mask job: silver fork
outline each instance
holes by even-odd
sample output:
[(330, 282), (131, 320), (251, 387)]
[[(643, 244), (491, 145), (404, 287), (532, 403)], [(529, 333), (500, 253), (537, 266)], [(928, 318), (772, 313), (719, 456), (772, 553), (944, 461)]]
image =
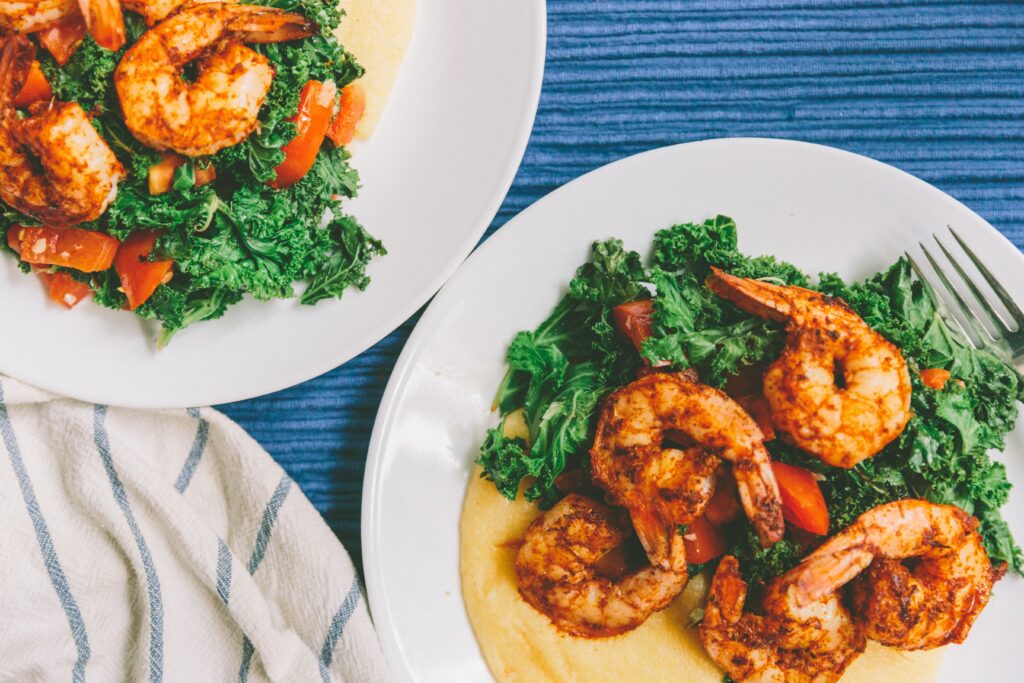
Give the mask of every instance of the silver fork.
[[(936, 234), (932, 236), (945, 258), (970, 292), (977, 305), (973, 307), (968, 304), (945, 271), (923, 242), (918, 244), (959, 315), (950, 315), (942, 299), (936, 295), (936, 284), (927, 276), (908, 253), (907, 257), (914, 271), (931, 293), (943, 317), (958, 329), (969, 342), (977, 348), (987, 350), (1005, 362), (1015, 367), (1019, 373), (1024, 373), (1024, 312), (995, 277), (960, 236), (950, 227), (950, 233), (990, 287), (1008, 315), (999, 313)], [(987, 329), (975, 308), (980, 309), (995, 330), (991, 332)]]

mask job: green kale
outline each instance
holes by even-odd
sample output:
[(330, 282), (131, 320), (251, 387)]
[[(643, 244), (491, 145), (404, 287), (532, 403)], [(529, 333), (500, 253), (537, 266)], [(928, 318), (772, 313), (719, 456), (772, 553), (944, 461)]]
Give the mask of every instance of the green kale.
[[(816, 285), (794, 266), (769, 257), (747, 257), (738, 250), (735, 222), (720, 216), (702, 223), (680, 224), (656, 234), (650, 267), (615, 240), (595, 243), (591, 260), (579, 268), (566, 294), (537, 330), (519, 332), (508, 348), (509, 369), (493, 401), (502, 416), (522, 407), (530, 441), (502, 439), (501, 427), (489, 431), (477, 461), (502, 494), (513, 499), (526, 480), (526, 498), (547, 505), (556, 500), (555, 478), (566, 469), (589, 466), (587, 457), (601, 398), (634, 379), (642, 361), (614, 330), (611, 309), (625, 301), (652, 299), (652, 334), (641, 346), (645, 362), (695, 369), (704, 383), (722, 386), (749, 367), (761, 368), (780, 354), (784, 333), (780, 326), (751, 316), (715, 295), (703, 284), (713, 265), (742, 276), (817, 289), (845, 300), (870, 326), (900, 347), (909, 365), (912, 384), (912, 416), (902, 435), (877, 455), (850, 469), (834, 468), (778, 439), (768, 444), (773, 458), (807, 468), (822, 476), (822, 489), (830, 514), (830, 532), (836, 533), (875, 505), (910, 497), (957, 505), (980, 519), (980, 531), (992, 560), (1022, 570), (1022, 555), (1000, 513), (1011, 490), (1004, 467), (988, 454), (1002, 448), (1017, 419), (1017, 403), (1024, 395), (1024, 378), (986, 351), (976, 350), (946, 323), (930, 291), (914, 277), (906, 259), (861, 283), (847, 283), (834, 274), (821, 275)], [(745, 518), (726, 526), (729, 549), (750, 581), (767, 581), (795, 564), (803, 551), (797, 542), (786, 539), (764, 550)], [(920, 369), (937, 367), (949, 369), (953, 379), (938, 391), (920, 381)]]

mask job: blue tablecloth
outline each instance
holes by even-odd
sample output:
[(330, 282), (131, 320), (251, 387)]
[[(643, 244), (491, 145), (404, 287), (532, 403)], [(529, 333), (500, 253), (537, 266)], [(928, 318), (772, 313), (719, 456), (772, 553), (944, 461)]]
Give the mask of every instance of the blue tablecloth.
[[(668, 144), (725, 136), (763, 136), (801, 139), (844, 148), (893, 164), (943, 189), (985, 217), (1020, 248), (1024, 243), (1024, 4), (984, 2), (845, 0), (714, 0), (706, 2), (671, 0), (548, 0), (548, 61), (536, 125), (522, 167), (488, 234), (538, 198), (579, 175), (627, 155)], [(415, 321), (415, 317), (378, 345), (324, 376), (273, 395), (220, 407), (250, 432), (288, 470), (360, 564), (359, 526), (362, 480), (368, 440), (378, 404), (395, 361)]]

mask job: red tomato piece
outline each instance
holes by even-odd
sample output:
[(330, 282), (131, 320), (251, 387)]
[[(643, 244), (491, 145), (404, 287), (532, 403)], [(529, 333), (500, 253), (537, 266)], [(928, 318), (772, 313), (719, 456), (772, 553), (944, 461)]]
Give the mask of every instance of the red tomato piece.
[(52, 89), (42, 70), (38, 61), (34, 60), (31, 65), (29, 73), (22, 88), (14, 98), (12, 103), (15, 108), (24, 108), (35, 102), (49, 100), (53, 97)]
[(829, 525), (829, 513), (818, 481), (810, 470), (778, 462), (772, 462), (772, 467), (781, 493), (783, 517), (795, 526), (815, 534), (824, 535), (828, 533)]
[(337, 89), (333, 82), (309, 81), (304, 87), (300, 96), (299, 109), (297, 115), (291, 119), (297, 125), (297, 135), (281, 149), (285, 154), (285, 159), (276, 169), (276, 178), (268, 183), (272, 187), (279, 189), (290, 187), (303, 178), (313, 165), (325, 137), (331, 119)]
[(76, 280), (65, 272), (50, 273), (43, 271), (37, 272), (47, 289), (50, 298), (55, 302), (69, 309), (73, 308), (92, 293), (89, 286)]
[(717, 557), (725, 553), (726, 547), (725, 537), (721, 531), (705, 517), (699, 517), (689, 524), (686, 532), (683, 536), (687, 563), (692, 564), (701, 564)]
[(718, 477), (715, 491), (705, 510), (704, 516), (712, 523), (717, 526), (727, 523), (738, 517), (741, 511), (735, 480), (730, 471)]
[(86, 35), (87, 31), (85, 22), (81, 15), (76, 15), (51, 27), (41, 31), (37, 34), (40, 42), (50, 53), (59, 66), (64, 66), (75, 52)]
[(923, 383), (927, 386), (933, 389), (939, 390), (943, 389), (945, 385), (951, 377), (951, 373), (945, 369), (939, 368), (929, 368), (920, 370), (920, 376)]
[(366, 93), (359, 85), (352, 83), (341, 90), (340, 103), (338, 112), (333, 119), (327, 131), (327, 135), (337, 147), (349, 144), (354, 137), (357, 126), (364, 114), (366, 105)]
[(114, 267), (122, 283), (122, 289), (127, 297), (129, 310), (134, 310), (144, 303), (160, 285), (170, 280), (173, 264), (173, 260), (148, 261), (157, 240), (164, 232), (160, 230), (134, 231), (121, 245), (114, 260)]
[(19, 254), (20, 259), (30, 264), (43, 265), (55, 265), (72, 268), (84, 272), (95, 272), (105, 270), (111, 266), (119, 244), (116, 238), (97, 231), (78, 228), (57, 228), (46, 226), (32, 227), (12, 226), (8, 231), (8, 242)]
[(639, 352), (643, 343), (652, 333), (653, 302), (649, 300), (639, 300), (628, 302), (615, 307), (612, 311), (613, 324), (619, 332), (630, 340)]

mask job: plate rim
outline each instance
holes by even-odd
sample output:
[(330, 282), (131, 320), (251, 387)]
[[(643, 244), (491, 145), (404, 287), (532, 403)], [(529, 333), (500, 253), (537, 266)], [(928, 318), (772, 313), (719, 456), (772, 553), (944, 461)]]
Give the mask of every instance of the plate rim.
[(640, 158), (672, 153), (681, 148), (759, 144), (775, 145), (781, 147), (811, 147), (828, 155), (853, 158), (858, 162), (876, 166), (937, 192), (942, 200), (965, 210), (978, 219), (1014, 253), (1024, 268), (1024, 253), (986, 219), (968, 206), (943, 190), (900, 168), (867, 156), (834, 146), (786, 138), (756, 137), (722, 137), (681, 143), (655, 148), (620, 158), (591, 170), (558, 187), (528, 206), (502, 226), (472, 253), (438, 292), (417, 322), (396, 362), (378, 407), (368, 447), (362, 491), (360, 534), (362, 546), (363, 568), (368, 604), (387, 663), (391, 666), (402, 663), (402, 673), (408, 676), (416, 674), (406, 664), (404, 654), (396, 636), (397, 626), (392, 619), (383, 585), (383, 575), (379, 553), (377, 528), (381, 524), (379, 503), (380, 480), (385, 470), (382, 453), (387, 433), (396, 416), (396, 408), (401, 392), (436, 324), (446, 316), (448, 292), (458, 287), (464, 273), (472, 263), (487, 257), (491, 251), (500, 250), (506, 241), (512, 239), (518, 225), (524, 222), (536, 210), (555, 200), (555, 195), (565, 188), (583, 182), (592, 175)]
[[(482, 202), (483, 208), (472, 223), (476, 227), (467, 233), (448, 257), (416, 294), (366, 326), (371, 330), (362, 344), (304, 367), (302, 372), (262, 385), (255, 394), (252, 388), (232, 389), (230, 383), (218, 388), (207, 388), (195, 392), (200, 400), (182, 402), (178, 399), (165, 402), (159, 395), (147, 394), (123, 397), (114, 387), (71, 387), (52, 381), (34, 379), (20, 372), (0, 367), (0, 375), (24, 382), (47, 392), (87, 402), (139, 409), (177, 409), (197, 404), (213, 405), (237, 402), (265, 396), (303, 383), (327, 373), (372, 348), (407, 321), (437, 293), (473, 252), (502, 205), (521, 165), (535, 124), (543, 83), (546, 64), (547, 30), (547, 15), (546, 0), (520, 0), (535, 39), (534, 49), (527, 54), (527, 70), (530, 84), (518, 129), (512, 139), (512, 154), (508, 155), (498, 175), (502, 180), (496, 183), (489, 198)], [(387, 283), (376, 282), (375, 286), (384, 287)], [(412, 40), (417, 40), (415, 27)]]

